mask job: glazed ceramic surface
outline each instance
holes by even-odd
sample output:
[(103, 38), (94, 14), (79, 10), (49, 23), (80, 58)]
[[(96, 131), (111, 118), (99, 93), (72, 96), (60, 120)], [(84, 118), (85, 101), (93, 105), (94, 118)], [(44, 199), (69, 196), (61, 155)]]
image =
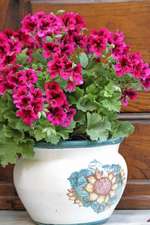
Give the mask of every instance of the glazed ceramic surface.
[(63, 142), (56, 146), (39, 143), (35, 148), (35, 155), (33, 159), (19, 159), (14, 170), (14, 182), (19, 196), (28, 212), (34, 221), (40, 224), (97, 224), (104, 223), (110, 217), (119, 201), (125, 188), (127, 177), (127, 169), (125, 161), (118, 151), (121, 139), (114, 140), (110, 140), (104, 143), (83, 141), (71, 141)]

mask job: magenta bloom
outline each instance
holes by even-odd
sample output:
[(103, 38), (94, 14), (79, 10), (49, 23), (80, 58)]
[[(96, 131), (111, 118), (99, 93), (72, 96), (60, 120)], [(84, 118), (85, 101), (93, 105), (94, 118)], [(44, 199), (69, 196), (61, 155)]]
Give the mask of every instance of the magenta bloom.
[(55, 126), (62, 126), (62, 125), (64, 122), (67, 116), (67, 114), (65, 113), (63, 108), (50, 108), (48, 113), (47, 116), (48, 121), (50, 122)]
[(100, 57), (102, 54), (105, 49), (106, 51), (107, 44), (111, 36), (111, 33), (105, 28), (102, 29), (98, 31), (94, 31), (89, 35), (88, 40), (87, 47), (88, 52), (93, 54), (97, 57)]
[(110, 39), (110, 43), (114, 45), (114, 48), (112, 50), (113, 55), (116, 57), (120, 57), (121, 55), (125, 55), (127, 54), (129, 50), (129, 46), (125, 43), (125, 38), (123, 33), (121, 32), (114, 32), (116, 33), (112, 33), (112, 37)]
[(60, 87), (56, 82), (48, 82), (50, 83), (46, 83), (45, 87), (46, 101), (49, 105), (50, 106), (53, 108), (57, 108), (60, 107), (65, 104), (67, 100), (66, 101), (66, 96), (63, 91)]
[(47, 35), (55, 34), (60, 33), (63, 29), (63, 23), (61, 19), (54, 14), (52, 13), (48, 13), (50, 14), (46, 14), (40, 17), (40, 19), (38, 19), (38, 36), (41, 37), (45, 37)]
[(4, 33), (0, 32), (0, 62), (3, 58), (3, 56), (4, 58), (6, 54), (10, 53), (10, 47), (8, 42), (8, 38), (7, 37)]
[(149, 89), (150, 87), (150, 66), (147, 64), (143, 64), (143, 66), (141, 74), (142, 74), (141, 77), (141, 82), (145, 89)]
[(28, 15), (26, 16), (25, 16), (21, 23), (22, 25), (22, 31), (26, 33), (28, 33), (36, 31), (37, 27), (37, 22), (38, 22), (36, 17), (34, 16)]
[(31, 106), (25, 108), (18, 110), (20, 111), (17, 111), (16, 115), (22, 119), (25, 124), (31, 126), (33, 122), (37, 120), (38, 119), (38, 115), (36, 114)]
[(51, 78), (55, 78), (58, 75), (65, 80), (68, 80), (70, 75), (72, 71), (72, 62), (69, 60), (68, 60), (66, 56), (64, 56), (61, 58), (57, 56), (55, 56), (53, 60), (49, 62), (48, 63), (48, 70), (50, 74)]
[(71, 121), (72, 122), (74, 117), (76, 113), (76, 110), (73, 108), (69, 108), (67, 112), (67, 115), (62, 125), (62, 127), (65, 127), (63, 128), (68, 127), (71, 125)]
[(37, 82), (37, 78), (38, 79), (36, 74), (34, 70), (30, 69), (26, 69), (28, 70), (21, 70), (17, 72), (11, 71), (8, 75), (8, 79), (7, 77), (8, 83), (8, 85), (10, 89), (12, 89), (21, 85), (26, 85), (26, 84), (30, 86), (31, 85), (35, 84)]
[(85, 23), (83, 19), (78, 13), (71, 12), (67, 12), (63, 14), (62, 17), (63, 22), (65, 26), (66, 31), (70, 31), (74, 32), (75, 31), (80, 32), (84, 27), (85, 29)]
[(137, 92), (135, 90), (131, 89), (128, 89), (124, 90), (121, 98), (122, 102), (123, 105), (126, 106), (128, 105), (128, 101), (131, 100), (136, 100), (137, 98)]
[[(16, 115), (22, 119), (25, 124), (30, 125), (35, 121), (38, 119), (38, 113), (42, 111), (43, 109), (43, 105), (44, 101), (42, 92), (39, 88), (29, 87), (25, 86), (27, 85), (23, 85), (18, 88), (14, 89), (13, 94), (13, 101), (15, 105), (18, 110), (16, 114)], [(26, 114), (29, 113), (29, 115)]]
[(79, 86), (83, 84), (82, 69), (81, 65), (79, 63), (78, 65), (74, 67), (70, 77), (68, 81), (68, 83), (66, 89), (70, 92), (74, 91), (77, 85), (78, 86)]
[(43, 56), (48, 59), (48, 58), (52, 57), (56, 54), (60, 55), (61, 51), (60, 46), (57, 44), (53, 42), (48, 42), (44, 44), (43, 48), (44, 52), (43, 51)]
[(115, 67), (115, 69), (117, 76), (124, 76), (124, 75), (132, 72), (132, 65), (128, 56), (126, 55), (122, 55), (124, 56), (119, 57), (117, 60)]

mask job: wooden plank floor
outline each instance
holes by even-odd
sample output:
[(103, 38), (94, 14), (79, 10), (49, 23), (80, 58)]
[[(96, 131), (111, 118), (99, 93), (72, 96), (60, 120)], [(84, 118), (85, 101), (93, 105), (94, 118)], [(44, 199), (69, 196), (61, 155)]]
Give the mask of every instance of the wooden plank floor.
[[(112, 217), (111, 218), (106, 224), (107, 225), (150, 225), (150, 210), (116, 210)], [(34, 225), (34, 224), (29, 217), (26, 212), (22, 211), (0, 211), (0, 225)]]

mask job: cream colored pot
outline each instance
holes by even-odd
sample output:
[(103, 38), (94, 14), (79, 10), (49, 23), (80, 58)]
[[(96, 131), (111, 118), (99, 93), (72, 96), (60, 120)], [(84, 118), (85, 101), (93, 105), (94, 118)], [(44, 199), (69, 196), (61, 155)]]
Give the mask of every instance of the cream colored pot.
[(32, 219), (39, 224), (90, 224), (90, 225), (103, 223), (107, 221), (113, 212), (121, 197), (125, 187), (127, 178), (127, 167), (125, 161), (118, 151), (122, 139), (113, 139), (103, 143), (86, 141), (67, 141), (55, 146), (44, 143), (38, 143), (34, 150), (35, 154), (33, 159), (19, 159), (14, 170), (14, 182), (19, 196)]

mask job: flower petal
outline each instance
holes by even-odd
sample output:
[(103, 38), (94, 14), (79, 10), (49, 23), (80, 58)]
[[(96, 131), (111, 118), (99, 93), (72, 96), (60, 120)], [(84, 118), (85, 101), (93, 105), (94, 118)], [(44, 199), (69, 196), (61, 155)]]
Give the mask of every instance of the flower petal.
[(116, 184), (117, 183), (113, 184), (111, 189), (114, 190), (116, 190), (118, 185)]
[(104, 202), (107, 203), (109, 199), (109, 198), (108, 194), (107, 196), (105, 196)]
[(87, 192), (92, 193), (94, 188), (92, 187), (94, 186), (90, 183), (88, 183), (85, 188)]
[(114, 176), (113, 173), (109, 173), (108, 176), (109, 180), (112, 180)]
[(114, 176), (111, 181), (113, 185), (114, 183), (115, 185), (116, 179), (116, 177)]
[(89, 176), (87, 179), (89, 183), (94, 184), (96, 182), (96, 178), (93, 176)]
[(90, 193), (90, 201), (94, 201), (97, 200), (98, 196), (96, 193)]
[(105, 201), (105, 196), (99, 196), (97, 200), (100, 204), (101, 203)]

